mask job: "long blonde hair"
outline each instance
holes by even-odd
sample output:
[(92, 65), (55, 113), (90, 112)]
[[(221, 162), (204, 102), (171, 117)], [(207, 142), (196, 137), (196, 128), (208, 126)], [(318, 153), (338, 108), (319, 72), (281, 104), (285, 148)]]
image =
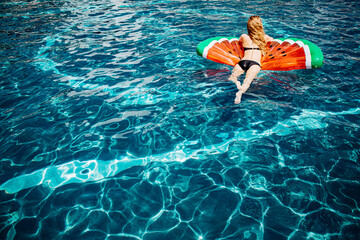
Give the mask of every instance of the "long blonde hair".
[(260, 49), (263, 55), (265, 55), (267, 51), (267, 45), (265, 39), (265, 33), (263, 27), (261, 18), (258, 16), (251, 16), (248, 21), (247, 24), (247, 26), (248, 34), (250, 38)]

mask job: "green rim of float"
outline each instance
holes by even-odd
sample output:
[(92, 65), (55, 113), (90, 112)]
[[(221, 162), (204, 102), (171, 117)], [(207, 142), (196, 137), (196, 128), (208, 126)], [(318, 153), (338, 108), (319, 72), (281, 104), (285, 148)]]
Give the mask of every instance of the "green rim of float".
[[(306, 58), (306, 65), (308, 69), (315, 69), (319, 68), (323, 65), (324, 59), (323, 54), (321, 50), (318, 46), (311, 42), (307, 40), (296, 38), (280, 38), (272, 40), (280, 43), (280, 44), (285, 41), (292, 43), (295, 42), (301, 46), (303, 46), (305, 52)], [(197, 48), (196, 50), (198, 55), (207, 58), (207, 53), (210, 48), (216, 43), (218, 42), (222, 42), (223, 40), (227, 40), (230, 42), (234, 40), (238, 40), (240, 38), (234, 37), (214, 37), (205, 40), (198, 44)]]

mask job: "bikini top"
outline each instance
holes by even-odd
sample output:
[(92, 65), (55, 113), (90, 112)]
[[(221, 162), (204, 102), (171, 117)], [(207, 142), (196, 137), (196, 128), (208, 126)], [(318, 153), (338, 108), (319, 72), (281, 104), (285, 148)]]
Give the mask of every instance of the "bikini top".
[(244, 51), (249, 50), (260, 50), (260, 48), (248, 48), (244, 47)]

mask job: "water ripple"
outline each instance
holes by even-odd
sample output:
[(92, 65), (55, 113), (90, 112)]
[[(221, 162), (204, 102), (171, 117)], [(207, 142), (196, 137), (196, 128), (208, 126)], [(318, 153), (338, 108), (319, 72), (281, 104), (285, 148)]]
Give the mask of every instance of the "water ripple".
[[(0, 89), (3, 96), (0, 101), (0, 181), (1, 239), (116, 239), (355, 239), (360, 229), (359, 189), (359, 92), (359, 9), (357, 1), (232, 1), (153, 0), (149, 1), (50, 1), (16, 1), (0, 3)], [(233, 104), (235, 88), (226, 80), (230, 73), (228, 67), (202, 59), (194, 53), (197, 43), (213, 36), (237, 36), (246, 31), (246, 20), (253, 14), (262, 16), (266, 32), (273, 37), (297, 37), (311, 40), (321, 48), (325, 57), (325, 66), (315, 71), (261, 72), (238, 107)]]

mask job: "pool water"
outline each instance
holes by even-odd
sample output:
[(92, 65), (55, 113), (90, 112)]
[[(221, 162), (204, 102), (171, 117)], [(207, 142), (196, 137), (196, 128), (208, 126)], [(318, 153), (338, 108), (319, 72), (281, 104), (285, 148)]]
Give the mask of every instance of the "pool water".
[[(232, 1), (228, 0), (159, 0), (21, 1), (0, 1), (0, 117), (1, 121), (0, 132), (0, 239), (107, 239), (111, 240), (154, 239), (358, 239), (360, 230), (360, 91), (360, 6), (357, 0)], [(252, 15), (261, 15), (267, 34), (275, 38), (292, 37), (307, 39), (318, 45), (324, 53), (325, 63), (321, 69), (280, 72), (262, 71), (238, 106), (233, 103), (236, 91), (235, 85), (227, 81), (231, 68), (196, 56), (196, 47), (199, 42), (214, 36), (239, 36), (246, 31), (246, 21)]]

